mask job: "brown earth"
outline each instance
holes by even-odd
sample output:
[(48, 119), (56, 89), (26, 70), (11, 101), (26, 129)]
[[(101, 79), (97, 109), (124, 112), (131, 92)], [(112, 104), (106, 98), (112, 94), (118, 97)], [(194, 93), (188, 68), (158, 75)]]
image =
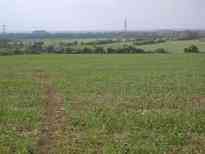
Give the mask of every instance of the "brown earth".
[(196, 96), (192, 98), (193, 102), (196, 103), (205, 103), (205, 96)]
[(63, 145), (63, 140), (65, 132), (65, 118), (64, 101), (64, 97), (58, 93), (56, 89), (54, 87), (49, 79), (48, 75), (42, 71), (39, 71), (34, 74), (34, 79), (40, 82), (42, 91), (42, 96), (41, 94), (42, 100), (42, 104), (43, 108), (41, 120), (41, 127), (39, 131), (39, 139), (37, 147), (38, 147), (37, 152), (40, 154), (52, 154), (57, 153), (57, 147)]

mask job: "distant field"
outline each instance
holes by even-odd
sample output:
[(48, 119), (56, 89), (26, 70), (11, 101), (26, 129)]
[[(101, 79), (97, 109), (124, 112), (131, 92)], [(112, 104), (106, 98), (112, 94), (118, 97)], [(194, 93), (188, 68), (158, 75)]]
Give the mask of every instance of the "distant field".
[[(47, 55), (40, 55), (12, 56), (0, 57), (0, 152), (5, 154), (14, 153), (24, 154), (33, 153), (47, 149), (47, 152), (78, 154), (84, 153), (125, 154), (131, 153), (142, 154), (152, 153), (153, 154), (170, 154), (174, 153), (179, 154), (205, 154), (205, 54), (184, 54), (118, 55), (59, 55), (49, 54)], [(182, 49), (190, 44), (196, 44), (202, 52), (205, 48), (205, 43), (196, 41), (179, 41), (147, 46), (139, 46), (147, 49), (154, 48), (163, 47), (176, 53), (182, 52)]]
[[(188, 41), (168, 41), (164, 43), (155, 44), (151, 45), (140, 45), (136, 46), (136, 47), (144, 49), (147, 51), (151, 50), (151, 51), (156, 49), (159, 48), (163, 48), (170, 52), (171, 53), (183, 53), (184, 49), (185, 48), (189, 47), (191, 45), (195, 45), (199, 48), (201, 52), (205, 52), (205, 41), (201, 40), (202, 41), (196, 40), (192, 40)], [(107, 45), (105, 46), (108, 47), (118, 47), (123, 45), (124, 44), (133, 44), (128, 42), (129, 43), (115, 43)]]
[[(143, 45), (134, 45), (133, 41), (121, 42), (121, 41), (114, 43), (98, 45), (94, 46), (96, 45), (81, 45), (82, 42), (86, 43), (90, 42), (94, 42), (93, 44), (96, 42), (94, 41), (104, 40), (102, 39), (65, 39), (61, 38), (61, 39), (56, 38), (52, 38), (48, 39), (42, 39), (43, 42), (44, 40), (45, 45), (48, 45), (59, 46), (61, 42), (66, 43), (77, 41), (78, 43), (78, 45), (71, 46), (74, 48), (81, 49), (85, 47), (95, 48), (96, 46), (98, 47), (102, 47), (105, 49), (109, 47), (114, 48), (119, 48), (124, 46), (125, 45), (130, 45), (134, 47), (143, 49), (146, 51), (154, 51), (154, 50), (159, 48), (163, 48), (170, 53), (182, 53), (184, 52), (184, 48), (188, 48), (189, 46), (194, 45), (198, 47), (200, 51), (201, 52), (205, 52), (205, 43), (204, 39), (196, 40), (189, 40), (179, 41), (181, 40), (175, 41), (167, 41), (164, 43), (153, 44)], [(34, 41), (29, 39), (27, 40), (23, 40), (26, 42)]]
[[(55, 38), (51, 39), (53, 38), (50, 38), (46, 39), (41, 39), (46, 42), (46, 44), (50, 45), (59, 44), (61, 42), (74, 42), (72, 41), (85, 42), (96, 41), (96, 39), (69, 39), (59, 38)], [(23, 40), (25, 41), (29, 41), (29, 40), (28, 38), (27, 40)], [(32, 40), (33, 39), (30, 40), (31, 42)]]
[[(183, 53), (184, 49), (185, 48), (189, 47), (191, 45), (195, 45), (199, 48), (201, 52), (205, 52), (205, 43), (204, 39), (200, 39), (202, 40), (197, 40), (179, 41), (168, 41), (164, 43), (155, 44), (151, 45), (140, 45), (136, 46), (136, 47), (144, 49), (147, 51), (152, 50), (154, 50), (158, 48), (163, 48), (172, 53)], [(83, 42), (81, 41), (86, 42), (95, 41), (95, 39), (72, 39), (68, 40), (62, 39), (45, 39), (44, 41), (48, 44), (58, 44), (60, 42), (70, 42), (74, 41)], [(131, 45), (134, 43), (130, 42), (125, 42), (127, 43), (115, 43), (104, 45), (100, 45), (98, 46), (107, 47), (116, 47), (116, 48), (124, 45), (125, 44)]]
[(162, 43), (154, 45), (150, 45), (140, 46), (146, 50), (150, 50), (158, 48), (163, 48), (170, 52), (177, 53), (181, 53), (185, 50), (183, 49), (186, 48), (191, 45), (196, 45), (199, 49), (201, 52), (205, 52), (205, 42), (203, 41), (196, 40), (193, 40), (189, 41), (172, 41), (164, 43)]

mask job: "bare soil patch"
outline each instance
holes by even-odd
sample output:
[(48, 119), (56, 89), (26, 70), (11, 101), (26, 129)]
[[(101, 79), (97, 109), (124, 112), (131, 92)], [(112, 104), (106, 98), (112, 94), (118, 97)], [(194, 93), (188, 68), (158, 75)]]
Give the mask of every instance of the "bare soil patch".
[(196, 103), (200, 103), (201, 105), (201, 103), (205, 104), (205, 96), (196, 96), (192, 98), (193, 102)]

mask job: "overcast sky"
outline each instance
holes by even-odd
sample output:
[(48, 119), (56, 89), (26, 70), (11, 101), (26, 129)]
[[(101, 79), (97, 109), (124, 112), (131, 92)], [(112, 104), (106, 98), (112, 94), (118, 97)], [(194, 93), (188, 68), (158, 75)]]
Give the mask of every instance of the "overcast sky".
[(205, 0), (133, 0), (0, 0), (0, 25), (4, 24), (8, 25), (8, 31), (23, 31), (40, 30), (40, 29), (52, 31), (61, 31), (84, 30), (119, 30), (123, 29), (123, 21), (126, 16), (128, 20), (128, 30), (141, 30), (164, 29), (198, 29), (196, 28), (205, 29)]

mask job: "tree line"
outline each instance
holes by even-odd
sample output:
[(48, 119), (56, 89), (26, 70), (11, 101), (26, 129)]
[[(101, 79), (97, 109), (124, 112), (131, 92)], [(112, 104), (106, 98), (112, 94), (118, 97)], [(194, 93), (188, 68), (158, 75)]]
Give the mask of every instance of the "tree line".
[(131, 31), (125, 32), (121, 31), (101, 32), (66, 32), (52, 33), (42, 30), (38, 31), (34, 31), (30, 33), (14, 33), (0, 34), (0, 40), (1, 38), (14, 39), (54, 39), (58, 38), (67, 39), (89, 39), (87, 38), (94, 39), (99, 39), (104, 38), (109, 39), (120, 38), (124, 38), (128, 39), (133, 38), (147, 39), (164, 38), (171, 40), (187, 40), (196, 39), (200, 38), (205, 37), (205, 31), (203, 30), (180, 30), (182, 31), (176, 30), (166, 30), (146, 31)]
[[(39, 41), (29, 42), (31, 43), (20, 41), (7, 40), (3, 39), (5, 40), (0, 40), (0, 55), (12, 55), (33, 54), (53, 53), (62, 54), (140, 54), (151, 54), (158, 53), (165, 54), (169, 52), (166, 49), (162, 48), (160, 48), (152, 50), (147, 51), (141, 48), (135, 46), (136, 41), (135, 43), (129, 45), (125, 44), (121, 46), (115, 47), (109, 47), (101, 46), (104, 44), (111, 43), (111, 44), (116, 42), (116, 40), (112, 41), (113, 40), (103, 40), (102, 42), (98, 41), (94, 42), (95, 41), (89, 42), (80, 42), (76, 41), (70, 42), (63, 42), (56, 44), (58, 45), (51, 44), (47, 44), (43, 41)], [(192, 45), (189, 47), (184, 49), (185, 54), (186, 53), (199, 53), (199, 49), (196, 46)], [(146, 40), (145, 42), (144, 40), (145, 44), (147, 44)], [(150, 41), (149, 43), (154, 43)]]

